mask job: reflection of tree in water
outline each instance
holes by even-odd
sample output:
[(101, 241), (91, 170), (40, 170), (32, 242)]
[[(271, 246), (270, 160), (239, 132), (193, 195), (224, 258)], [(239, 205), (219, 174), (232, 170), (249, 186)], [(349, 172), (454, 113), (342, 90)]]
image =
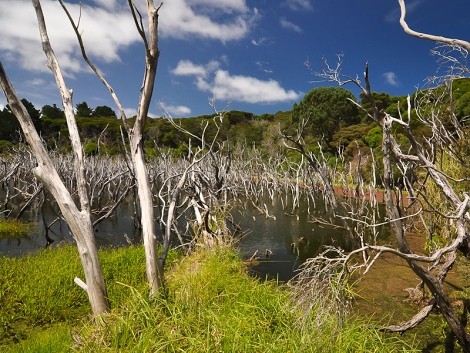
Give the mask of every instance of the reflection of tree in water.
[(308, 257), (309, 253), (309, 240), (304, 236), (297, 236), (291, 244), (291, 250), (293, 254), (297, 256), (297, 258), (298, 258), (303, 261), (304, 260)]

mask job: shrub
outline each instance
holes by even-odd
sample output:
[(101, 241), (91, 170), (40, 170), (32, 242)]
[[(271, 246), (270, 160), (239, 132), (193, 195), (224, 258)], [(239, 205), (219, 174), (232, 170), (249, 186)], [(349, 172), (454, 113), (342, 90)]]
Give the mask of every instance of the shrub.
[(0, 153), (6, 152), (8, 151), (14, 146), (12, 142), (5, 140), (0, 140)]
[(96, 142), (92, 141), (87, 141), (84, 145), (84, 151), (85, 155), (89, 156), (98, 154), (98, 145)]

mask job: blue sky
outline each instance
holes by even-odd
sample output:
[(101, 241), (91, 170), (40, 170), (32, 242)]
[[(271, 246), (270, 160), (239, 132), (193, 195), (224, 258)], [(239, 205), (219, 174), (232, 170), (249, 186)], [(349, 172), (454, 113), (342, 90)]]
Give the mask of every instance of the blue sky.
[[(313, 70), (320, 72), (324, 58), (334, 65), (337, 53), (343, 55), (343, 73), (351, 75), (361, 74), (368, 61), (373, 91), (405, 96), (423, 86), (426, 78), (436, 74), (438, 59), (430, 54), (436, 43), (415, 39), (405, 34), (398, 23), (399, 9), (397, 0), (165, 0), (160, 12), (160, 57), (151, 113), (152, 117), (162, 115), (162, 105), (173, 117), (196, 116), (226, 109), (242, 110), (260, 114), (288, 110), (311, 89), (329, 83), (317, 82), (305, 65), (307, 59)], [(89, 54), (114, 87), (129, 115), (135, 114), (143, 72), (143, 50), (125, 0), (83, 0), (80, 26)], [(0, 58), (20, 96), (29, 100), (39, 109), (46, 104), (60, 104), (60, 99), (40, 46), (34, 11), (30, 0), (0, 0)], [(52, 44), (67, 78), (67, 83), (74, 92), (74, 104), (85, 101), (92, 107), (107, 105), (115, 109), (113, 102), (100, 82), (91, 74), (82, 60), (72, 31), (57, 0), (41, 0)], [(408, 0), (407, 22), (414, 30), (470, 40), (470, 0)], [(68, 0), (70, 9), (78, 19), (79, 1)], [(0, 109), (6, 104), (4, 96), (0, 94)], [(136, 0), (139, 7), (144, 1)]]

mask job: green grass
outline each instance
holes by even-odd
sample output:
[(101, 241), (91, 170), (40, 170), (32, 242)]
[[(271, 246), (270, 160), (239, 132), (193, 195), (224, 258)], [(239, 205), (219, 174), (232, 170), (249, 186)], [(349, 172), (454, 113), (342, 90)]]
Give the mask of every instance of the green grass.
[[(20, 341), (28, 337), (32, 327), (53, 325), (59, 323), (66, 323), (72, 326), (76, 326), (78, 322), (90, 312), (87, 295), (83, 290), (73, 283), (73, 279), (77, 276), (83, 279), (84, 277), (76, 247), (67, 246), (59, 248), (46, 249), (33, 254), (17, 258), (0, 257), (0, 345)], [(145, 260), (143, 248), (139, 246), (125, 248), (111, 249), (100, 251), (100, 257), (110, 300), (112, 306), (118, 306), (127, 300), (127, 293), (118, 282), (126, 283), (142, 290), (146, 290), (145, 273)]]
[(20, 258), (0, 258), (0, 351), (7, 352), (204, 352), (407, 352), (414, 351), (396, 338), (387, 338), (363, 321), (338, 322), (334, 315), (320, 325), (314, 313), (306, 320), (302, 321), (288, 289), (273, 282), (261, 282), (247, 275), (245, 266), (232, 247), (224, 247), (211, 250), (203, 249), (176, 262), (173, 255), (167, 275), (167, 292), (156, 300), (147, 298), (143, 250), (141, 246), (101, 251), (100, 255), (113, 311), (92, 322), (88, 315), (90, 309), (85, 293), (73, 283), (73, 278), (82, 274), (76, 249), (72, 247), (46, 250)]
[(29, 337), (25, 340), (19, 342), (2, 348), (2, 352), (7, 353), (66, 353), (73, 352), (72, 348), (73, 344), (71, 333), (71, 326), (64, 324), (55, 324), (46, 327), (42, 327), (34, 329), (29, 333)]
[(28, 234), (32, 230), (33, 226), (31, 223), (22, 222), (18, 220), (4, 219), (0, 219), (0, 239), (11, 238), (20, 238)]
[(339, 323), (332, 314), (329, 322), (319, 326), (314, 314), (302, 324), (288, 290), (272, 282), (261, 282), (246, 275), (246, 271), (237, 254), (230, 247), (210, 251), (202, 250), (184, 259), (170, 271), (168, 278), (168, 295), (151, 301), (137, 289), (125, 285), (131, 299), (104, 318), (100, 325), (87, 324), (80, 332), (82, 352), (88, 352), (234, 352), (404, 352), (413, 350), (396, 338), (387, 338), (364, 322), (358, 321)]

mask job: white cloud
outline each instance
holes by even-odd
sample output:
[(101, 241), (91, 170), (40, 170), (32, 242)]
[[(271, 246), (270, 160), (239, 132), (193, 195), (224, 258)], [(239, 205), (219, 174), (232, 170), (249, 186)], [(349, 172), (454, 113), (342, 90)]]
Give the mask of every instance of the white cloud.
[(197, 6), (203, 5), (211, 7), (220, 9), (227, 12), (235, 11), (243, 13), (247, 13), (249, 9), (247, 5), (245, 0), (187, 0), (188, 5), (199, 5)]
[[(396, 23), (399, 21), (400, 15), (400, 9), (398, 5), (399, 4), (395, 4), (395, 8), (385, 16), (385, 21), (391, 23)], [(423, 2), (423, 0), (413, 0), (415, 1), (410, 1), (406, 3), (407, 14), (409, 14), (415, 11)]]
[(111, 10), (115, 9), (116, 5), (116, 0), (94, 0), (94, 3), (98, 4), (97, 5), (105, 8)]
[(284, 18), (280, 18), (279, 22), (281, 26), (282, 27), (289, 30), (296, 32), (301, 33), (302, 31), (301, 27), (289, 21)]
[(252, 39), (251, 42), (254, 46), (260, 46), (269, 44), (270, 41), (269, 38), (265, 37), (261, 37), (258, 39)]
[(160, 106), (164, 112), (165, 113), (172, 117), (183, 117), (188, 116), (191, 114), (191, 110), (189, 107), (182, 105), (167, 105), (163, 102), (160, 102)]
[[(40, 44), (36, 15), (30, 2), (22, 0), (2, 0), (2, 11), (0, 11), (0, 22), (2, 26), (0, 33), (0, 53), (10, 61), (14, 60), (22, 68), (31, 71), (48, 71), (45, 57)], [(106, 8), (81, 5), (80, 28), (88, 53), (93, 58), (108, 62), (119, 60), (119, 51), (140, 40), (128, 11), (115, 11), (111, 13)], [(85, 67), (79, 53), (76, 37), (63, 11), (58, 2), (49, 0), (41, 2), (50, 39), (55, 53), (63, 70), (70, 75), (77, 72), (84, 71)], [(78, 20), (80, 12), (80, 4), (67, 4), (68, 8), (74, 18)], [(112, 1), (106, 1), (110, 7)]]
[(174, 0), (164, 3), (160, 11), (160, 27), (162, 36), (178, 38), (186, 38), (195, 36), (203, 38), (208, 38), (225, 42), (233, 40), (238, 40), (243, 38), (247, 35), (252, 24), (258, 17), (258, 12), (256, 8), (250, 11), (246, 4), (246, 0), (223, 0), (219, 1), (213, 0)]
[(38, 107), (55, 102), (59, 96), (56, 83), (50, 76), (42, 75), (44, 78), (37, 77), (33, 77), (25, 76), (23, 82), (17, 86), (17, 92), (20, 97), (25, 97)]
[(237, 101), (251, 103), (270, 103), (288, 101), (292, 101), (299, 98), (299, 94), (293, 90), (285, 91), (276, 80), (271, 80), (264, 81), (253, 77), (238, 75), (230, 75), (226, 70), (218, 70), (212, 83), (208, 91), (212, 93), (215, 99), (221, 99), (231, 101)]
[(126, 115), (126, 117), (130, 118), (130, 117), (138, 115), (137, 114), (137, 110), (135, 108), (125, 107), (123, 109)]
[[(180, 38), (201, 37), (225, 42), (244, 38), (248, 33), (251, 25), (258, 15), (257, 9), (249, 10), (245, 0), (173, 0), (165, 3), (160, 10), (160, 32), (162, 36)], [(142, 42), (129, 10), (120, 0), (93, 0), (86, 4), (68, 3), (67, 7), (76, 21), (80, 20), (80, 29), (89, 56), (107, 63), (119, 61), (121, 51), (126, 49), (132, 44)], [(2, 28), (0, 32), (0, 54), (5, 61), (13, 62), (20, 67), (29, 71), (48, 72), (46, 61), (39, 39), (36, 15), (30, 1), (26, 0), (1, 0), (0, 22)], [(52, 46), (62, 68), (67, 76), (71, 76), (75, 73), (89, 71), (82, 59), (75, 35), (59, 3), (55, 0), (42, 0), (41, 2)], [(136, 1), (139, 6), (143, 1)], [(140, 7), (142, 13), (146, 12)]]
[(283, 3), (287, 6), (292, 10), (294, 11), (298, 11), (313, 10), (313, 6), (311, 5), (310, 0), (287, 0)]
[(256, 64), (260, 70), (267, 74), (272, 74), (273, 72), (273, 71), (270, 67), (270, 66), (269, 62), (259, 61), (257, 61)]
[(29, 79), (28, 84), (31, 86), (39, 87), (43, 87), (50, 83), (48, 81), (47, 83), (44, 79), (40, 78), (34, 78), (30, 80)]
[(398, 83), (398, 79), (395, 73), (393, 72), (385, 72), (383, 75), (385, 79), (386, 83), (387, 83), (393, 86), (398, 86), (399, 82)]
[(221, 64), (217, 61), (211, 61), (205, 65), (197, 65), (193, 63), (189, 60), (180, 60), (175, 68), (170, 71), (173, 74), (179, 76), (200, 76), (205, 77), (211, 72), (216, 70)]
[[(186, 60), (184, 64), (187, 67), (196, 67), (200, 70), (192, 70), (193, 74), (189, 74), (190, 70), (171, 70), (174, 75), (195, 76), (196, 80), (195, 82), (198, 89), (205, 92), (209, 92), (216, 100), (235, 101), (250, 103), (260, 103), (265, 104), (298, 100), (301, 94), (292, 90), (285, 90), (276, 80), (261, 80), (254, 77), (242, 75), (231, 75), (228, 71), (220, 69), (213, 61), (211, 65), (196, 65)], [(199, 69), (210, 67), (210, 69), (205, 70)], [(177, 66), (178, 69), (181, 62)]]

